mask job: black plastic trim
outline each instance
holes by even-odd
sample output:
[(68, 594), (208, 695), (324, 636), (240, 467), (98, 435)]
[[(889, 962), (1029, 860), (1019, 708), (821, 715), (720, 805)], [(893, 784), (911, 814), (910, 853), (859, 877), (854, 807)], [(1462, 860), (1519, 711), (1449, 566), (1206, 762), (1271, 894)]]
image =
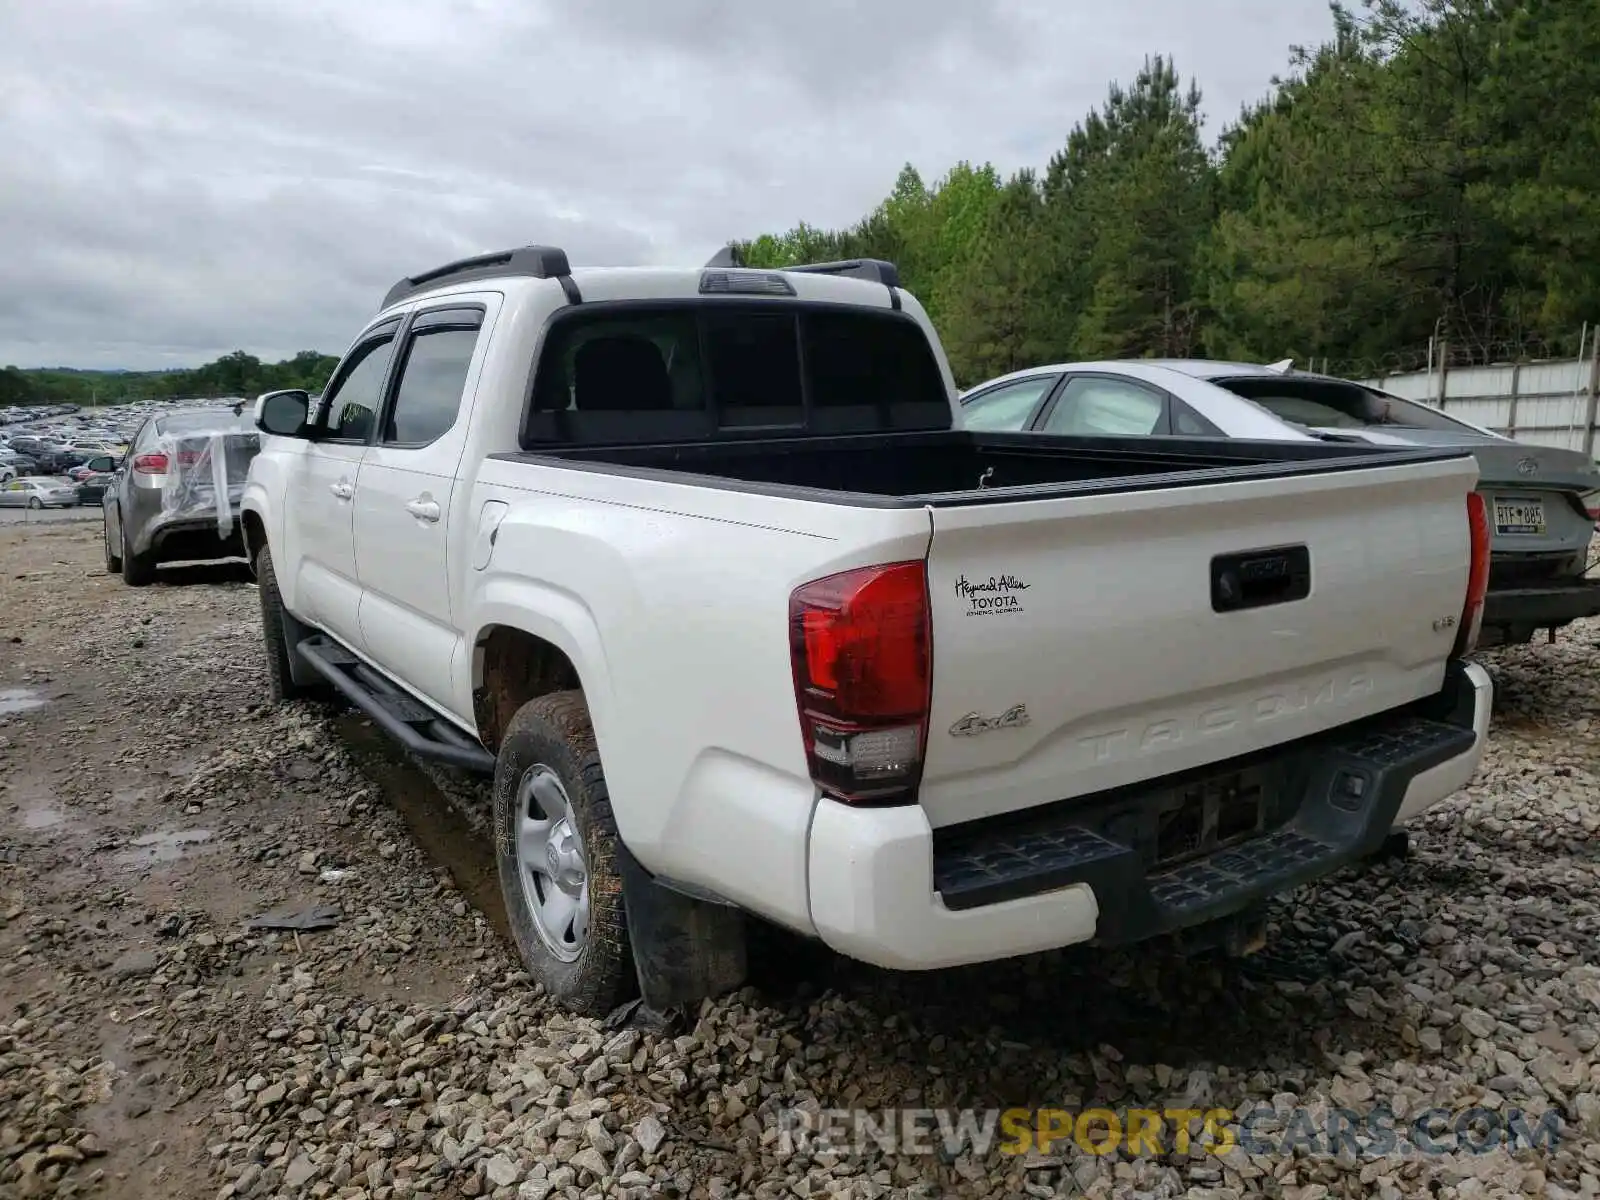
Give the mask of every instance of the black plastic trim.
[(1497, 589), (1492, 588), (1486, 593), (1483, 621), (1484, 626), (1529, 626), (1543, 628), (1600, 615), (1600, 580), (1583, 579), (1547, 586)]
[(327, 635), (315, 634), (296, 644), (297, 655), (404, 748), (419, 756), (477, 773), (493, 775), (496, 757), (452, 727), (433, 710), (387, 682)]
[[(1321, 735), (1150, 783), (1068, 800), (1033, 810), (934, 831), (934, 884), (946, 908), (964, 911), (1085, 883), (1093, 889), (1099, 911), (1095, 941), (1121, 945), (1227, 916), (1377, 852), (1389, 835), (1408, 786), (1419, 774), (1472, 751), (1474, 695), (1470, 679), (1455, 668), (1438, 696)], [(1251, 807), (1223, 838), (1217, 815), (1228, 805)], [(1170, 829), (1181, 820), (1185, 837), (1172, 839)]]
[[(1331, 443), (1271, 442), (1193, 438), (1081, 438), (1062, 435), (1044, 438), (1032, 433), (982, 435), (959, 431), (873, 433), (865, 435), (738, 438), (682, 443), (630, 443), (490, 454), (493, 459), (740, 493), (867, 508), (896, 509), (1003, 503), (1198, 486), (1456, 460), (1470, 456), (1465, 448), (1383, 449)], [(1156, 462), (1171, 468), (1148, 474), (1115, 475), (1084, 481), (967, 489), (895, 496), (785, 484), (746, 481), (689, 469), (631, 465), (606, 459), (660, 451), (688, 464), (700, 453), (714, 469), (717, 454), (734, 451), (770, 454), (870, 447), (888, 454), (899, 446), (947, 443), (964, 439), (980, 449), (998, 453), (1011, 449), (1031, 454), (1093, 455), (1111, 464), (1120, 458), (1137, 467)], [(1216, 458), (1240, 460), (1238, 465), (1216, 466)], [(1198, 461), (1186, 466), (1185, 457)]]
[(1214, 556), (1210, 564), (1212, 611), (1219, 613), (1247, 610), (1304, 600), (1311, 594), (1312, 576), (1309, 548), (1304, 543), (1238, 552)]
[(900, 284), (900, 276), (896, 265), (885, 260), (866, 258), (859, 258), (829, 262), (796, 265), (780, 268), (785, 272), (823, 274), (858, 278), (882, 284), (891, 289), (898, 288)]
[(555, 247), (532, 245), (513, 249), (491, 252), (453, 261), (414, 276), (402, 278), (385, 295), (379, 310), (386, 309), (410, 296), (445, 284), (500, 277), (557, 278), (570, 277), (571, 268), (565, 251)]

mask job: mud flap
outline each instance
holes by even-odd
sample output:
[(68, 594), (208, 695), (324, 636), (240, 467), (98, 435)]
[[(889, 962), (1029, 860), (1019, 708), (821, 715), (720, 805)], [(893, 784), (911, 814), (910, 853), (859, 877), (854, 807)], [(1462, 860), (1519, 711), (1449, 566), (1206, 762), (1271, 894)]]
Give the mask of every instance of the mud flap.
[(693, 898), (659, 884), (619, 841), (616, 859), (622, 881), (625, 910), (643, 1007), (662, 1015), (742, 986), (747, 976), (745, 915), (737, 908)]

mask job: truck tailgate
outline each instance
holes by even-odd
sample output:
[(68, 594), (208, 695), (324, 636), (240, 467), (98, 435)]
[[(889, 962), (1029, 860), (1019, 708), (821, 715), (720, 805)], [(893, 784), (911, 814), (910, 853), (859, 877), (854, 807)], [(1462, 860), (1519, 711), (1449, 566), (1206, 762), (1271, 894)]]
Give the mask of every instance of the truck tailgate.
[(920, 799), (933, 826), (942, 826), (1155, 779), (1312, 734), (1437, 692), (1456, 637), (1468, 584), (1470, 540), (1466, 498), (1478, 479), (1475, 461), (1452, 459), (1097, 495), (933, 508), (928, 572), (933, 634), (932, 704)]

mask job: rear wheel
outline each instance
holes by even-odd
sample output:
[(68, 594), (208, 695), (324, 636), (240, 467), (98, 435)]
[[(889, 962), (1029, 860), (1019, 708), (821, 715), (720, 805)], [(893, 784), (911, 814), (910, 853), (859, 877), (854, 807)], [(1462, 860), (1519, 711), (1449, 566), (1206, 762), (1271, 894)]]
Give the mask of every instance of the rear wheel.
[(156, 563), (153, 553), (139, 554), (134, 551), (128, 537), (128, 532), (125, 522), (119, 521), (122, 551), (120, 556), (122, 563), (122, 574), (125, 581), (129, 586), (138, 587), (146, 586), (154, 582), (156, 571)]
[(28, 507), (33, 510), (42, 510), (44, 506), (41, 500), (36, 496), (29, 499)]
[(508, 921), (524, 965), (552, 998), (576, 1014), (603, 1017), (634, 992), (637, 984), (617, 863), (617, 833), (588, 711), (581, 692), (567, 691), (540, 697), (522, 705), (509, 724), (499, 749), (494, 788), (496, 858)]
[(103, 513), (103, 541), (106, 571), (110, 574), (120, 573), (122, 569), (122, 560), (119, 554), (114, 551), (110, 531), (109, 516)]

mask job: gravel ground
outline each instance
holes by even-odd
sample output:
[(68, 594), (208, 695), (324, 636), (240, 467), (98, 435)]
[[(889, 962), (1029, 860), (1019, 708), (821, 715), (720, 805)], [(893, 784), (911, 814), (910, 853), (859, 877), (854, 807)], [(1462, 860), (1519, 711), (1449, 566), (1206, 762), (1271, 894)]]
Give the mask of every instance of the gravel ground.
[[(499, 935), (494, 880), (481, 843), (482, 787), (406, 765), (358, 719), (316, 706), (267, 707), (254, 589), (236, 568), (188, 568), (140, 592), (101, 572), (98, 530), (67, 524), (0, 533), (0, 1196), (215, 1197), (667, 1197), (1112, 1196), (1452, 1197), (1600, 1195), (1600, 1022), (1596, 626), (1488, 657), (1502, 691), (1490, 755), (1474, 786), (1426, 817), (1408, 858), (1349, 873), (1275, 905), (1270, 951), (1245, 962), (1183, 957), (1166, 945), (1117, 954), (1064, 953), (928, 977), (880, 973), (777, 938), (752, 987), (657, 1031), (566, 1018), (535, 994)], [(779, 1134), (780, 1112), (1054, 1106), (1275, 1109), (1278, 1130), (1294, 1128), (1295, 1110), (1391, 1108), (1405, 1123), (1431, 1108), (1555, 1116), (1560, 1138), (1544, 1148), (1409, 1155), (1282, 1153), (1270, 1146), (1097, 1157), (1068, 1140), (1023, 1156), (798, 1143)], [(332, 929), (256, 932), (246, 923), (271, 908), (335, 907)]]

